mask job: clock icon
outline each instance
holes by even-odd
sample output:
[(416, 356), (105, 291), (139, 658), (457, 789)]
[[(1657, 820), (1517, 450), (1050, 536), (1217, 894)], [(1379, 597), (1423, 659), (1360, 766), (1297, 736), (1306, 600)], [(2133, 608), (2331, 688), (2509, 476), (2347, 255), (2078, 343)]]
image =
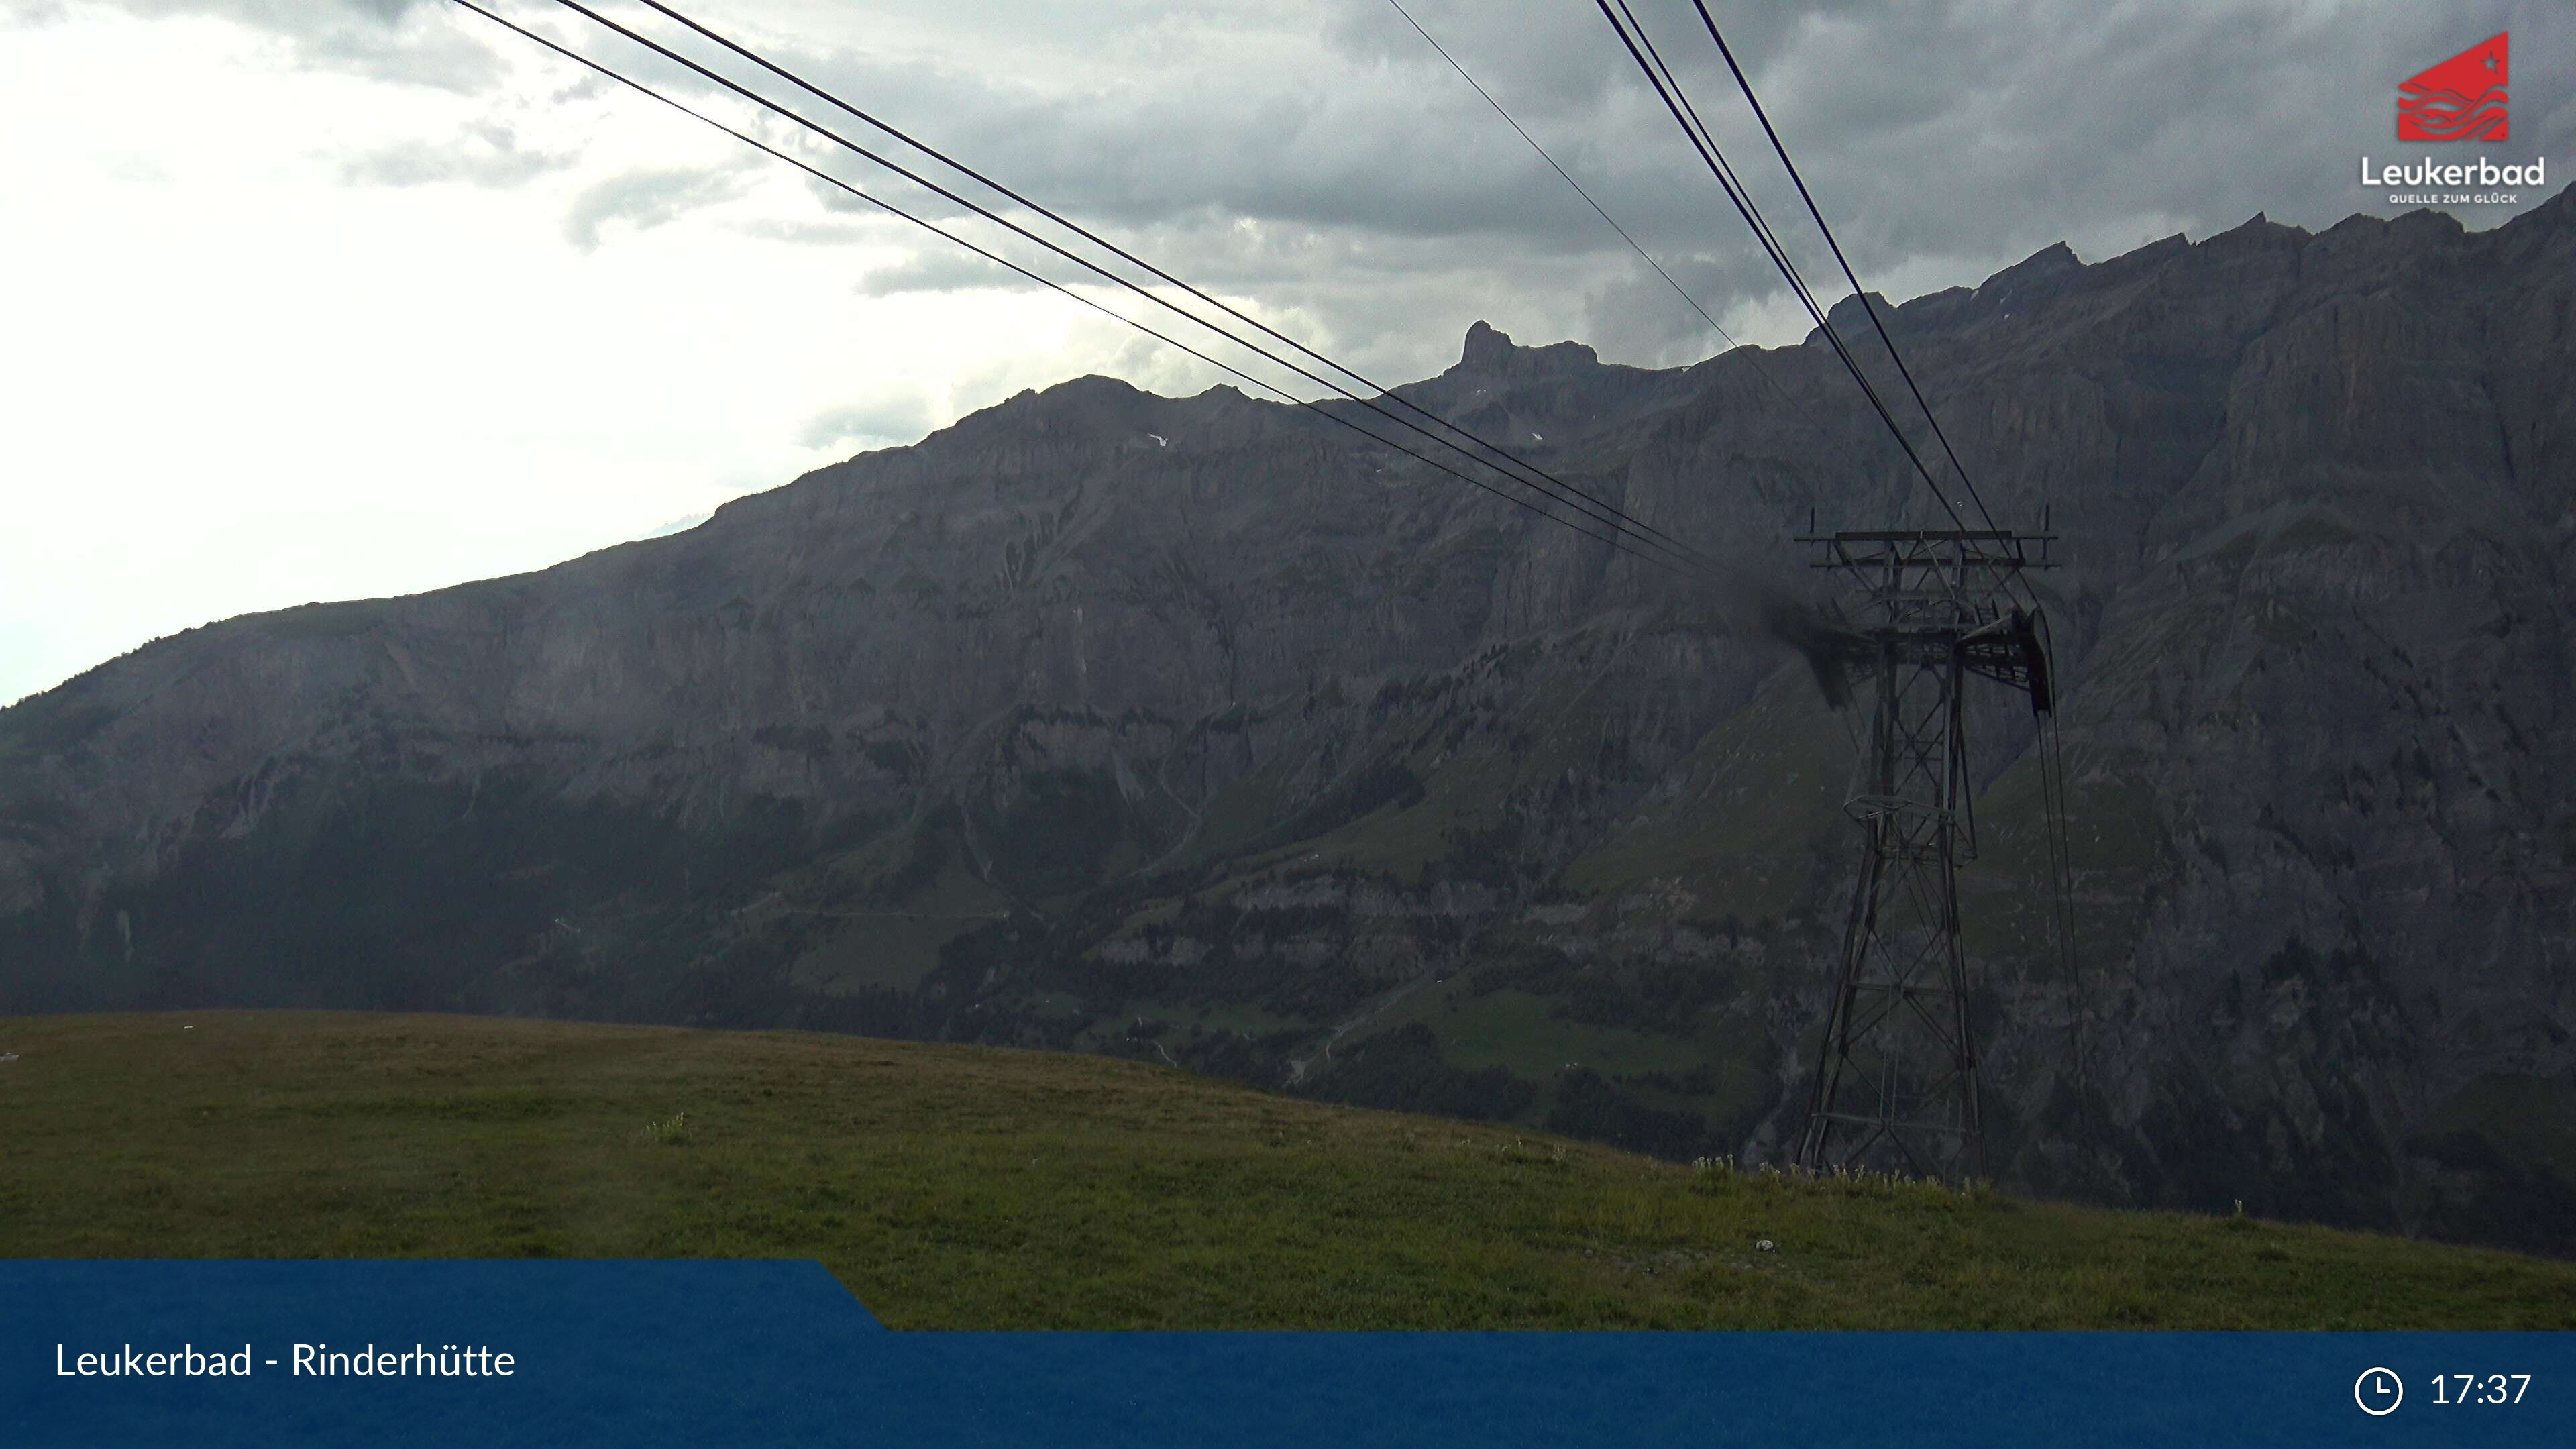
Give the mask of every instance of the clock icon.
[(2364, 1413), (2377, 1418), (2394, 1412), (2403, 1401), (2403, 1384), (2394, 1371), (2385, 1367), (2373, 1367), (2363, 1372), (2356, 1380), (2353, 1393), (2356, 1403)]

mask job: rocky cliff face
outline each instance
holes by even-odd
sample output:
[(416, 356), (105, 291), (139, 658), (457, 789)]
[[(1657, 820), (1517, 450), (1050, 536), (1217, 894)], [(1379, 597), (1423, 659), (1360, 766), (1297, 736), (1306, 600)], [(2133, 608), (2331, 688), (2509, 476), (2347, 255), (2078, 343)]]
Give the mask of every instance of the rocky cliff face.
[[(0, 1011), (288, 1002), (809, 1026), (1122, 1052), (1339, 1098), (1519, 1119), (1677, 1155), (1767, 1153), (1793, 1124), (1848, 890), (1850, 736), (1795, 655), (1754, 628), (1805, 527), (1930, 526), (1931, 506), (1823, 346), (1739, 352), (1675, 373), (1604, 366), (1580, 345), (1522, 348), (1480, 323), (1457, 366), (1405, 393), (1740, 566), (1742, 587), (1683, 585), (1307, 413), (1217, 391), (1167, 400), (1094, 377), (1009, 400), (913, 447), (862, 456), (727, 508), (693, 531), (443, 593), (248, 616), (159, 642), (0, 714)], [(2038, 1189), (2576, 1249), (2576, 1000), (2568, 988), (2576, 833), (2569, 585), (2576, 547), (2576, 198), (2474, 236), (2432, 213), (2308, 233), (2264, 222), (2087, 266), (2063, 249), (1892, 311), (1892, 325), (1999, 518), (2026, 527), (2049, 505), (2069, 567), (2052, 576), (2080, 921), (2076, 971), (2050, 955), (2030, 715), (1999, 688), (1972, 710), (1984, 855), (1964, 881), (2000, 1175)]]

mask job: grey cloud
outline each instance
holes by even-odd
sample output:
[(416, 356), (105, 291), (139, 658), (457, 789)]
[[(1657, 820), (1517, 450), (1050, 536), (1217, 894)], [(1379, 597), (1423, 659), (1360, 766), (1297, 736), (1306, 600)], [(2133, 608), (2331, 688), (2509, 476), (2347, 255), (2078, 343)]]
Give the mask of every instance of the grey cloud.
[[(1766, 260), (1743, 254), (1658, 257), (1671, 281), (1628, 253), (1623, 265), (1602, 267), (1603, 280), (1583, 293), (1583, 336), (1590, 338), (1619, 338), (1624, 356), (1647, 365), (1674, 366), (1697, 361), (1748, 337), (1738, 308), (1761, 300), (1776, 291), (1776, 277)], [(1709, 317), (1726, 330), (1723, 334), (1711, 327)]]
[(629, 172), (588, 187), (573, 199), (564, 223), (564, 237), (585, 252), (599, 246), (604, 227), (619, 221), (639, 232), (669, 223), (689, 210), (730, 200), (744, 188), (739, 167), (718, 170), (664, 169)]
[(294, 44), (298, 61), (305, 69), (353, 74), (374, 80), (427, 86), (467, 94), (486, 93), (504, 81), (508, 68), (483, 37), (465, 32), (460, 19), (490, 28), (489, 23), (446, 5), (373, 4), (366, 0), (342, 0), (365, 12), (373, 12), (378, 22), (323, 26), (308, 30), (282, 30)]
[[(1523, 124), (1563, 118), (1583, 123), (1610, 98), (1629, 95), (1640, 84), (1631, 59), (1592, 5), (1581, 2), (1514, 9), (1506, 24), (1490, 0), (1404, 0), (1403, 8)], [(1386, 0), (1344, 0), (1324, 34), (1334, 51), (1402, 74), (1407, 84), (1457, 88), (1483, 106), (1445, 61)], [(1803, 5), (1711, 5), (1739, 52), (1748, 44), (1765, 48), (1784, 30), (1813, 21), (1868, 22), (1899, 7), (1899, 0), (1823, 0)], [(1658, 46), (1672, 59), (1683, 18), (1699, 33), (1686, 3), (1658, 6), (1650, 1), (1634, 6), (1651, 20)], [(1668, 11), (1671, 23), (1656, 23)]]
[(932, 421), (925, 401), (915, 394), (874, 399), (827, 411), (808, 419), (796, 437), (800, 446), (823, 449), (852, 444), (863, 446), (905, 444), (917, 441), (928, 432)]
[[(1007, 79), (879, 54), (788, 57), (788, 61), (842, 95), (866, 98), (871, 111), (1089, 223), (1148, 224), (1198, 215), (1318, 225), (1348, 225), (1421, 234), (1520, 229), (1525, 226), (1530, 178), (1513, 174), (1535, 164), (1516, 137), (1479, 127), (1433, 136), (1406, 88), (1359, 84), (1310, 43), (1261, 67), (1179, 66), (1145, 71), (1144, 82), (1118, 91), (1059, 96)], [(835, 168), (889, 200), (943, 218), (962, 214), (957, 207), (845, 157)], [(837, 193), (825, 199), (834, 208), (860, 210), (865, 204)], [(912, 153), (887, 147), (912, 165)]]
[(455, 182), (494, 188), (513, 187), (574, 164), (573, 156), (521, 149), (511, 128), (492, 122), (469, 127), (447, 144), (407, 141), (350, 157), (342, 163), (342, 178), (353, 183), (396, 187)]
[[(1266, 0), (1099, 0), (1074, 7), (1043, 0), (883, 0), (861, 18), (814, 0), (748, 0), (722, 27), (954, 154), (1202, 284), (1306, 320), (1314, 338), (1377, 370), (1446, 365), (1465, 324), (1482, 315), (1529, 341), (1577, 334), (1619, 360), (1678, 362), (1718, 347), (1706, 328), (1381, 0), (1282, 8)], [(2529, 79), (2515, 90), (2513, 158), (2576, 144), (2576, 107), (2543, 68), (2576, 48), (2576, 13), (2500, 0), (2365, 8), (2319, 0), (1849, 0), (1803, 5), (1711, 0), (1866, 283), (1893, 298), (1974, 281), (2061, 238), (2094, 259), (2179, 230), (2203, 237), (2258, 212), (2310, 228), (2389, 207), (2356, 184), (2358, 156), (2392, 154), (2396, 82), (2500, 29), (2515, 30)], [(1771, 319), (1764, 341), (1794, 341), (1799, 328), (1770, 267), (1591, 6), (1405, 0), (1408, 8), (1720, 319)], [(414, 55), (432, 83), (473, 73), (436, 59), (437, 38), (473, 39), (432, 0), (116, 0), (137, 13), (222, 13), (289, 37), (319, 64)], [(1827, 303), (1845, 288), (1685, 0), (1632, 0)], [(577, 203), (566, 233), (587, 246), (615, 219), (646, 227), (733, 195), (728, 184), (657, 172), (605, 182)], [(993, 284), (988, 264), (916, 237), (920, 253), (859, 283), (874, 296)], [(822, 191), (815, 219), (761, 222), (783, 240), (851, 242), (863, 204)], [(954, 223), (960, 210), (844, 155), (827, 164), (887, 199)], [(374, 158), (380, 180), (430, 169), (416, 153)], [(832, 124), (906, 155), (844, 117)]]
[[(489, 31), (495, 27), (440, 0), (96, 0), (99, 4), (144, 18), (207, 17), (230, 21), (283, 43), (292, 62), (302, 68), (354, 74), (368, 79), (473, 93), (489, 90), (503, 80), (508, 70), (482, 34), (461, 22)], [(61, 14), (62, 6), (40, 0), (34, 4), (12, 4), (12, 13)]]
[[(969, 71), (901, 50), (802, 54), (796, 40), (749, 35), (796, 69), (1090, 225), (1114, 232), (1203, 286), (1237, 287), (1286, 307), (1331, 306), (1330, 296), (1373, 293), (1365, 312), (1336, 317), (1358, 339), (1419, 310), (1408, 296), (1386, 296), (1380, 280), (1403, 273), (1421, 294), (1482, 293), (1488, 298), (1542, 285), (1579, 295), (1634, 266), (1620, 243), (1387, 6), (1372, 4), (1338, 9), (1339, 42), (1318, 45), (1309, 19), (1246, 10), (1219, 19), (1253, 26), (1258, 40), (1224, 45), (1193, 34), (1132, 69), (1150, 83), (1070, 92), (1043, 87), (1005, 65)], [(1563, 113), (1551, 149), (1671, 262), (1703, 248), (1672, 245), (1675, 233), (1707, 233), (1706, 197), (1680, 204), (1690, 178), (1639, 163), (1625, 132), (1645, 130), (1632, 95), (1614, 89), (1625, 52), (1551, 12), (1535, 27), (1436, 6), (1423, 14), (1508, 99), (1507, 82), (1526, 73), (1541, 101), (1527, 115)], [(1145, 46), (1138, 5), (1100, 21), (1051, 18), (1044, 31), (1060, 65)], [(1012, 284), (984, 262), (959, 254), (880, 270), (861, 285), (870, 294)], [(844, 155), (828, 164), (857, 183), (946, 224), (961, 222), (963, 210)], [(1362, 23), (1408, 47), (1403, 65), (1343, 54)], [(812, 182), (828, 210), (867, 216), (866, 204)], [(1509, 63), (1485, 67), (1474, 43), (1505, 41)], [(845, 120), (836, 122), (903, 156), (901, 149)], [(991, 244), (990, 229), (970, 220), (961, 228)], [(1569, 56), (1580, 62), (1549, 74), (1545, 61)], [(1424, 267), (1452, 279), (1434, 285)]]
[[(1035, 61), (962, 70), (918, 50), (836, 51), (778, 38), (781, 58), (1015, 186), (1205, 282), (1236, 283), (1278, 305), (1316, 308), (1354, 344), (1443, 310), (1432, 298), (1467, 294), (1588, 328), (1607, 354), (1651, 360), (1689, 355), (1707, 331), (1382, 0), (1345, 0), (1322, 18), (1246, 8), (1158, 33), (1129, 5), (1109, 19), (1048, 21), (1046, 63), (1074, 71), (1134, 51), (1128, 86), (1051, 85)], [(2095, 5), (1856, 2), (1802, 7), (1741, 3), (1713, 6), (1868, 284), (1892, 295), (1968, 283), (2062, 238), (2097, 258), (2179, 229), (2206, 236), (2258, 212), (2312, 227), (2385, 206), (2353, 182), (2358, 155), (2393, 148), (2393, 87), (2402, 77), (2510, 24), (2535, 58), (2576, 43), (2576, 21), (2494, 0), (2367, 12), (2290, 0)], [(1407, 5), (1641, 241), (1721, 315), (1776, 313), (1777, 277), (1595, 12), (1581, 4), (1511, 12), (1454, 0)], [(1685, 0), (1648, 0), (1639, 10), (1826, 302), (1845, 288)], [(2576, 134), (2576, 111), (2539, 93), (2517, 104), (2516, 154), (2563, 148)], [(874, 178), (890, 198), (949, 219), (957, 209)], [(1375, 285), (1411, 266), (1419, 300)], [(1225, 245), (1237, 223), (1252, 223), (1257, 242)]]
[(879, 297), (908, 293), (944, 293), (972, 290), (1033, 290), (1036, 284), (986, 259), (957, 249), (944, 247), (939, 250), (922, 252), (894, 265), (868, 270), (855, 285), (855, 290), (864, 296)]
[(804, 245), (849, 245), (867, 240), (873, 233), (866, 227), (838, 221), (814, 221), (762, 217), (746, 219), (737, 225), (744, 234), (767, 240)]
[(615, 84), (596, 72), (585, 70), (575, 79), (553, 92), (546, 101), (549, 106), (558, 107), (574, 102), (595, 99), (610, 93)]
[[(2061, 238), (2097, 258), (2178, 229), (2205, 236), (2263, 210), (2276, 219), (2319, 228), (2353, 212), (2390, 210), (2354, 183), (2358, 156), (2393, 150), (2394, 88), (2401, 78), (2514, 22), (2530, 54), (2562, 53), (2576, 31), (2560, 11), (2515, 17), (2506, 3), (2396, 8), (2370, 13), (2279, 2), (2024, 8), (2002, 15), (1963, 6), (1910, 7), (1864, 29), (1799, 26), (1747, 62), (1846, 244), (1872, 284), (1891, 273), (1964, 282)], [(1739, 164), (1759, 158), (1763, 203), (1806, 257), (1822, 252), (1756, 130), (1740, 124), (1727, 132)], [(2517, 134), (2517, 149), (2555, 150), (2572, 137), (2549, 123)], [(1731, 83), (1711, 69), (1694, 82), (1704, 97)]]

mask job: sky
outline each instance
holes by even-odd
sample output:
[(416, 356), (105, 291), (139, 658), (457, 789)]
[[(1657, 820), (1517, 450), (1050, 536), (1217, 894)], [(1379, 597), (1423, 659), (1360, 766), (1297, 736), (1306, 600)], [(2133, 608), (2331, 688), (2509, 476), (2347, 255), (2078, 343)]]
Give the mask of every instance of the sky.
[[(0, 703), (40, 690), (159, 636), (247, 611), (406, 593), (530, 569), (697, 520), (723, 502), (861, 451), (900, 445), (1023, 390), (1094, 372), (1184, 395), (1226, 379), (1213, 370), (441, 0), (0, 0), (0, 257), (11, 281), (0, 343)], [(1615, 362), (1680, 366), (1726, 346), (1385, 0), (674, 0), (675, 7), (1247, 312), (1391, 385), (1440, 371), (1480, 318), (1531, 344), (1576, 338)], [(2576, 177), (2576, 13), (2553, 3), (2004, 0), (1711, 0), (1715, 15), (1869, 289), (1900, 299), (1980, 279), (2061, 239), (2092, 262), (2174, 233), (2201, 239), (2258, 214), (2309, 228), (2406, 209), (2360, 183), (2361, 158), (2547, 160), (2550, 191)], [(1404, 7), (1739, 341), (1779, 346), (1806, 331), (1761, 254), (1588, 0), (1404, 0)], [(1078, 271), (546, 0), (481, 1), (818, 166), (1060, 280)], [(1687, 0), (1630, 0), (1811, 279), (1832, 267)], [(2393, 139), (2397, 83), (2503, 31), (2513, 33), (2509, 141), (2402, 146)], [(757, 73), (632, 0), (585, 3), (738, 79)], [(771, 80), (766, 91), (919, 170), (921, 158)], [(2470, 227), (2497, 225), (2544, 195), (2451, 208)], [(1083, 295), (1140, 314), (1137, 298), (1098, 285)]]

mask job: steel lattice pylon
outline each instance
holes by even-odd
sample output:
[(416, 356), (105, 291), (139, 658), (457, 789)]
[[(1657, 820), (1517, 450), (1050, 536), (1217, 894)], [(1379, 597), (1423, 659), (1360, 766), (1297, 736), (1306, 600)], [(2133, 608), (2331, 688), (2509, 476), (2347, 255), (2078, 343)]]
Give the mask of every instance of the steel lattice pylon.
[(1962, 724), (1962, 684), (1973, 673), (2028, 691), (2036, 711), (2051, 709), (2050, 680), (2032, 616), (2011, 601), (2020, 571), (2051, 566), (2028, 549), (2052, 537), (1999, 531), (1841, 532), (1799, 538), (1824, 550), (1817, 567), (1842, 571), (1856, 587), (1856, 623), (1846, 662), (1870, 674), (1873, 700), (1855, 790), (1845, 809), (1862, 828), (1863, 847), (1835, 990), (1794, 1162), (1811, 1170), (1874, 1169), (1957, 1179), (1983, 1176), (1985, 1163), (1969, 976), (1960, 931), (1956, 869), (1976, 848)]

